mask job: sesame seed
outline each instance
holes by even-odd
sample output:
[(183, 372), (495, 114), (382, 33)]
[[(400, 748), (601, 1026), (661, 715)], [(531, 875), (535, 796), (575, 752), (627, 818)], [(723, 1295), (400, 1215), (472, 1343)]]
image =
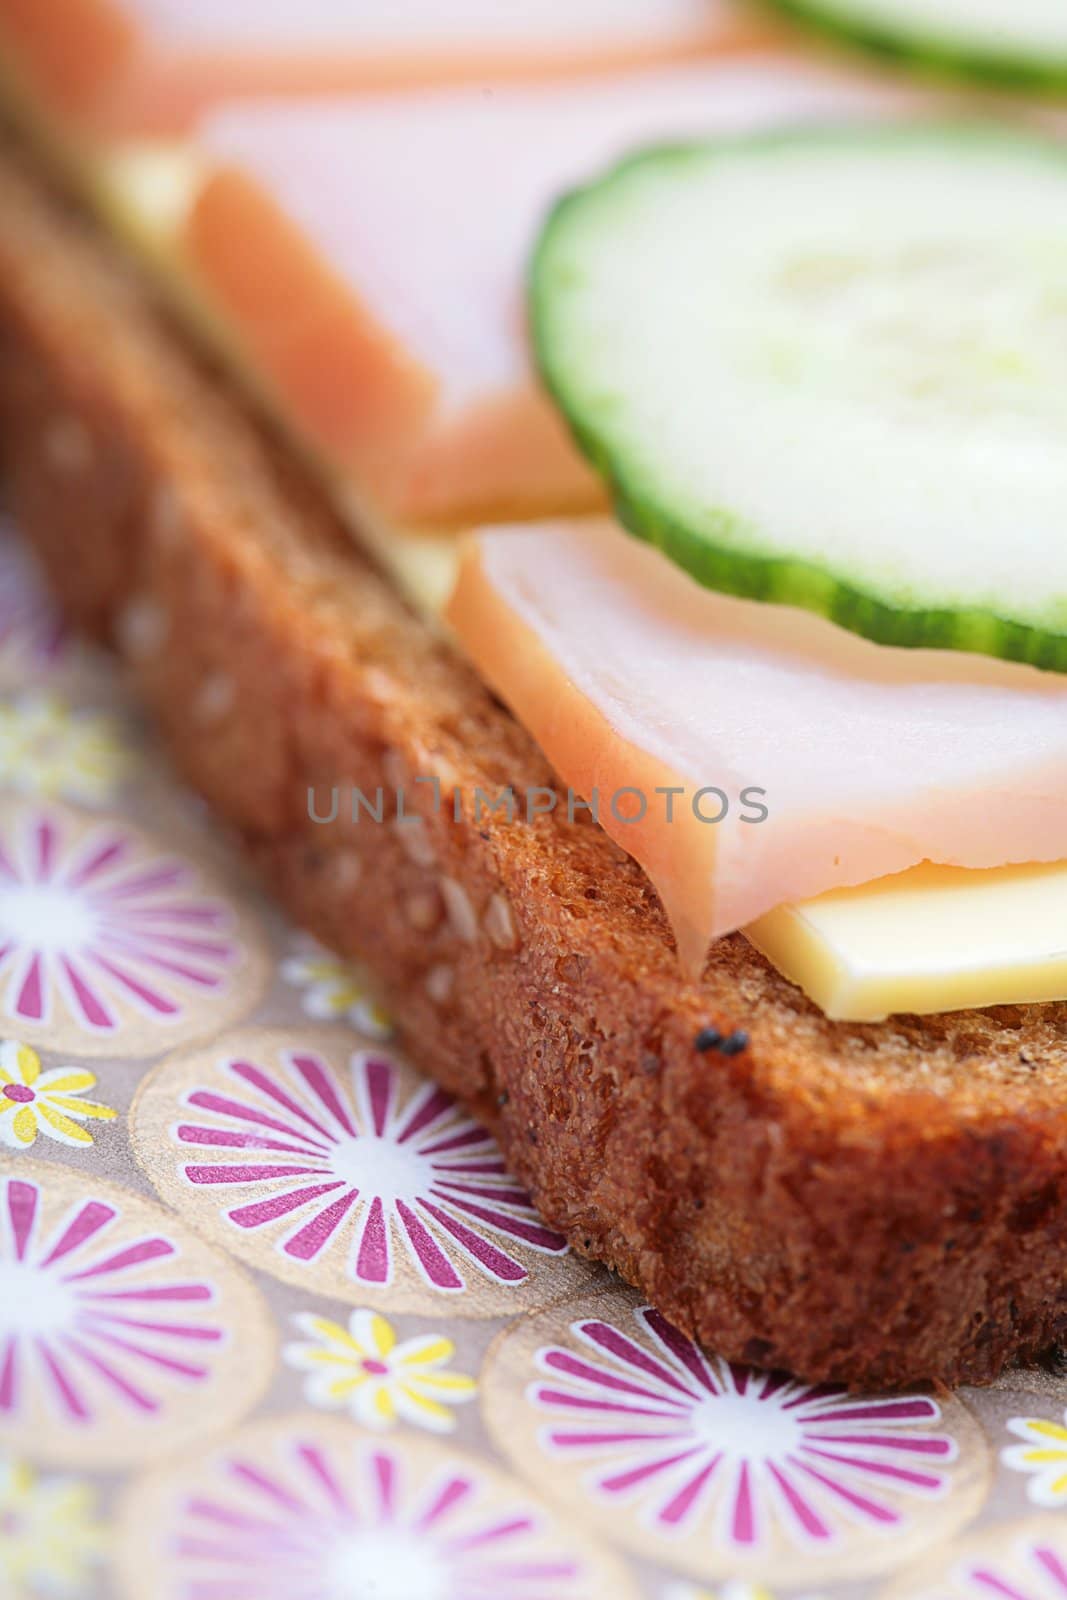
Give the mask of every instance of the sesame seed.
[(167, 614), (159, 603), (147, 596), (132, 598), (117, 618), (115, 629), (116, 640), (121, 654), (129, 660), (136, 662), (146, 661), (158, 655), (165, 645), (170, 627)]
[(58, 472), (65, 475), (73, 475), (85, 472), (93, 465), (94, 451), (92, 436), (80, 419), (72, 415), (64, 415), (55, 419), (45, 432), (43, 441), (44, 449), (49, 465)]

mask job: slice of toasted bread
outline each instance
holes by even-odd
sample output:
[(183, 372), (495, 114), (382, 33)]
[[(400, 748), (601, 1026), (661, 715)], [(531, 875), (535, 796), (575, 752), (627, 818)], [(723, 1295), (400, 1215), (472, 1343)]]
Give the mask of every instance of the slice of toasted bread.
[[(536, 748), (463, 662), (414, 617), (353, 546), (318, 489), (214, 367), (168, 319), (135, 269), (9, 147), (0, 154), (0, 415), (15, 506), (71, 616), (115, 642), (183, 771), (233, 826), (293, 914), (335, 948), (372, 963), (414, 1058), (490, 1123), (545, 1215), (581, 1249), (612, 1264), (680, 1325), (726, 1356), (859, 1385), (991, 1379), (1012, 1358), (1033, 1359), (1067, 1331), (1067, 1005), (1013, 1008), (860, 1026), (829, 1022), (737, 936), (715, 946), (700, 985), (681, 979), (662, 913), (642, 873), (588, 820), (558, 812), (529, 823), (474, 810), (473, 795), (553, 782)], [(422, 812), (416, 824), (315, 822), (308, 813), (309, 786), (325, 810), (330, 789), (381, 787)], [(461, 791), (458, 822), (449, 803), (437, 814), (420, 776)]]

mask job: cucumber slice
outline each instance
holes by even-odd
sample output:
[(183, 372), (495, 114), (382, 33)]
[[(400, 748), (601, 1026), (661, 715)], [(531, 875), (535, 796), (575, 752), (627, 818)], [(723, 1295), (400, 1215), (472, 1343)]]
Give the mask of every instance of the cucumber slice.
[(541, 371), (582, 447), (614, 489), (621, 520), (711, 588), (809, 608), (879, 642), (976, 651), (1067, 672), (1067, 149), (1052, 141), (997, 129), (900, 124), (797, 131), (644, 152), (559, 203), (544, 228), (531, 270), (532, 329)]
[(872, 49), (943, 71), (974, 76), (986, 81), (1056, 90), (1067, 89), (1067, 7), (1062, 0), (772, 0), (782, 12)]

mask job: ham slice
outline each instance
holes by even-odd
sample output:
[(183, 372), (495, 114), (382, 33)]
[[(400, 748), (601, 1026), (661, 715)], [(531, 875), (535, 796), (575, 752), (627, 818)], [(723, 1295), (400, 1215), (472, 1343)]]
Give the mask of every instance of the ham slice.
[[(600, 823), (647, 871), (674, 926), (680, 953), (690, 968), (700, 964), (710, 941), (782, 904), (805, 900), (831, 888), (868, 882), (925, 860), (970, 868), (1067, 859), (1067, 677), (976, 656), (886, 648), (858, 638), (811, 614), (712, 593), (605, 518), (482, 530), (467, 545), (448, 617), (477, 667), (537, 740), (565, 785), (587, 800), (598, 790)], [(723, 791), (730, 810), (718, 823), (697, 820), (692, 797), (704, 787)], [(722, 799), (708, 793), (697, 807), (706, 818), (723, 811)], [(642, 821), (633, 794), (610, 801), (623, 788), (640, 790), (648, 805)], [(661, 789), (678, 788), (670, 823)], [(759, 805), (767, 807), (766, 820), (744, 821)]]
[(639, 65), (676, 58), (743, 50), (771, 31), (730, 0), (495, 0), (0, 0), (0, 33), (56, 108), (109, 133), (172, 133), (184, 130), (204, 107), (224, 99), (275, 93), (313, 95), (347, 90), (562, 74)]
[(379, 509), (400, 522), (434, 524), (564, 512), (603, 505), (603, 493), (532, 377), (523, 323), (526, 262), (541, 218), (557, 195), (640, 143), (764, 126), (793, 119), (880, 112), (898, 99), (868, 85), (782, 61), (756, 63), (670, 69), (604, 83), (542, 87), (489, 96), (482, 91), (304, 106), (239, 106), (206, 119), (199, 139), (214, 167), (188, 222), (185, 251), (226, 319), (239, 330), (254, 366), (269, 377), (292, 418)]

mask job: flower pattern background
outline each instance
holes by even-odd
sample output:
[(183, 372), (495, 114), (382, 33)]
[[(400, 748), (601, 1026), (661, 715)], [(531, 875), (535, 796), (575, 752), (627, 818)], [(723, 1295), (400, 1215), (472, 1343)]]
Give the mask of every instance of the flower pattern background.
[(700, 1353), (601, 1271), (568, 1254), (510, 1177), (493, 1142), (404, 1058), (364, 976), (262, 906), (200, 814), (141, 743), (140, 722), (106, 663), (70, 638), (0, 516), (0, 1596), (13, 1600), (311, 1600), (605, 1600), (1067, 1600), (1067, 1378), (1016, 1375), (985, 1394), (853, 1397), (730, 1366)]
[(551, 1309), (498, 1337), (482, 1377), (489, 1426), (500, 1448), (522, 1463), (545, 1494), (581, 1506), (589, 1521), (649, 1557), (694, 1574), (813, 1585), (845, 1570), (855, 1576), (885, 1571), (973, 1516), (987, 1488), (988, 1456), (980, 1428), (963, 1404), (920, 1393), (885, 1396), (856, 1395), (830, 1384), (812, 1385), (712, 1358), (634, 1296), (614, 1288)]
[(302, 991), (304, 1012), (314, 1020), (349, 1022), (363, 1037), (386, 1042), (393, 1036), (394, 1028), (388, 1013), (374, 1000), (369, 982), (363, 973), (325, 950), (305, 934), (294, 941), (294, 952), (281, 964), (281, 976)]
[(236, 910), (222, 887), (195, 864), (168, 850), (125, 821), (86, 819), (69, 809), (14, 801), (0, 806), (0, 1026), (28, 1042), (81, 1054), (112, 1054), (117, 1049), (158, 1051), (215, 1029), (247, 1008), (262, 985), (266, 968), (250, 921)]
[[(685, 1581), (669, 1583), (656, 1600), (776, 1600), (775, 1594), (763, 1584), (743, 1579), (729, 1579), (714, 1591)], [(821, 1596), (810, 1594), (797, 1594), (793, 1600), (822, 1600)]]
[(264, 1386), (273, 1360), (274, 1338), (258, 1292), (234, 1266), (153, 1203), (99, 1179), (87, 1180), (64, 1167), (25, 1163), (0, 1180), (0, 1446), (45, 1460), (100, 1468), (147, 1459), (207, 1434), (242, 1414)]
[(1067, 1411), (1062, 1422), (1035, 1417), (1012, 1417), (1007, 1424), (1008, 1431), (1024, 1442), (1009, 1446), (1002, 1451), (1001, 1459), (1005, 1465), (1028, 1476), (1027, 1496), (1036, 1505), (1055, 1509), (1067, 1506)]
[(126, 1508), (123, 1574), (129, 1600), (144, 1600), (141, 1588), (148, 1551), (165, 1550), (161, 1600), (196, 1600), (211, 1594), (235, 1600), (485, 1600), (636, 1600), (636, 1590), (616, 1561), (491, 1464), (412, 1436), (382, 1442), (343, 1425), (300, 1414), (256, 1426), (232, 1438), (199, 1469), (180, 1464), (133, 1494)]
[(1067, 1528), (1060, 1518), (1035, 1519), (1021, 1522), (1003, 1522), (944, 1550), (896, 1580), (883, 1593), (882, 1600), (1067, 1600)]
[(375, 1295), (394, 1309), (483, 1316), (545, 1304), (590, 1270), (569, 1259), (564, 1240), (540, 1221), (526, 1193), (511, 1180), (495, 1142), (441, 1089), (419, 1078), (402, 1059), (378, 1045), (356, 1049), (351, 1034), (308, 1028), (230, 1035), (225, 1047), (174, 1056), (145, 1080), (132, 1111), (131, 1132), (135, 1154), (162, 1197), (218, 1242), (265, 1271), (294, 1283), (353, 1302), (371, 1304)]
[(475, 1398), (476, 1380), (451, 1368), (456, 1346), (446, 1336), (430, 1334), (399, 1341), (391, 1323), (379, 1313), (359, 1309), (352, 1313), (347, 1327), (320, 1316), (305, 1314), (295, 1319), (305, 1339), (288, 1344), (283, 1353), (289, 1365), (307, 1374), (304, 1393), (309, 1403), (324, 1409), (346, 1408), (361, 1426), (384, 1431), (403, 1421), (434, 1432), (447, 1433), (456, 1429), (455, 1407)]
[(116, 1117), (115, 1110), (86, 1095), (96, 1087), (96, 1075), (84, 1068), (62, 1066), (44, 1072), (37, 1052), (15, 1040), (0, 1040), (0, 1144), (16, 1151), (32, 1147), (40, 1135), (72, 1148), (91, 1146), (94, 1138), (86, 1124), (97, 1120), (110, 1121)]
[(92, 1591), (106, 1547), (106, 1532), (98, 1516), (94, 1491), (86, 1480), (40, 1473), (23, 1461), (0, 1455), (0, 1594), (18, 1600), (22, 1596), (85, 1596)]
[(0, 788), (40, 799), (62, 799), (92, 807), (104, 805), (114, 798), (130, 764), (124, 739), (113, 715), (74, 707), (51, 692), (31, 691), (0, 701)]

